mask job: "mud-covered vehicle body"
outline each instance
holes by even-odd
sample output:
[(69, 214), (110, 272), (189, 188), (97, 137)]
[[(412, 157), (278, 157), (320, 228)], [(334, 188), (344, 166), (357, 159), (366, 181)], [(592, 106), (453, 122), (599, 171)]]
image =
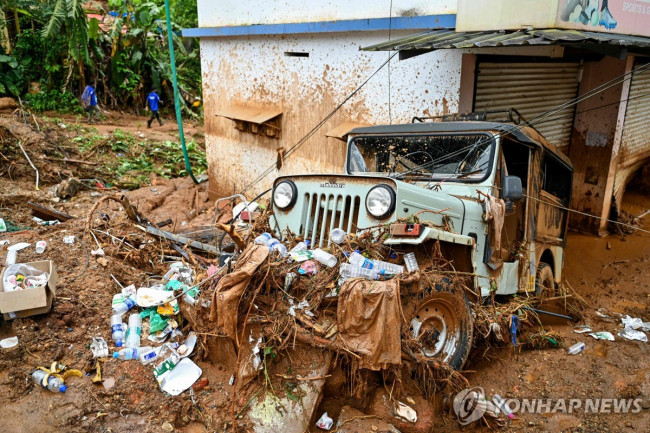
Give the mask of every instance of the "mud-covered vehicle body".
[[(414, 216), (429, 225), (412, 227), (395, 224), (383, 245), (416, 248), (437, 239), (446, 259), (451, 260), (456, 271), (469, 277), (470, 290), (485, 298), (493, 291), (498, 295), (511, 295), (520, 292), (550, 292), (561, 279), (568, 214), (565, 208), (569, 205), (573, 170), (570, 160), (532, 128), (508, 123), (480, 121), (438, 121), (353, 129), (349, 134), (344, 174), (302, 175), (277, 177), (273, 190), (273, 209), (278, 235), (287, 230), (311, 241), (312, 245), (327, 248), (329, 244), (328, 234), (335, 227), (354, 233)], [(434, 322), (440, 338), (449, 337), (448, 328), (456, 325), (446, 323), (441, 314)], [(506, 203), (502, 218), (494, 209), (501, 199)], [(439, 353), (447, 343), (439, 340), (434, 346)], [(458, 310), (457, 305), (447, 301), (447, 310)], [(446, 360), (453, 358), (453, 349), (447, 349)], [(416, 332), (423, 323), (412, 322)], [(450, 311), (458, 316), (467, 313)]]

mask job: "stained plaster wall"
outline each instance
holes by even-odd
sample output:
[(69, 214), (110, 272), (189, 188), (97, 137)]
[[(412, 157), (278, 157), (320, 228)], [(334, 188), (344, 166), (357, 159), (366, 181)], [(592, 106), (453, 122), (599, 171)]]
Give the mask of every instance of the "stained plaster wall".
[[(238, 191), (276, 161), (279, 148), (288, 149), (307, 133), (387, 60), (388, 52), (360, 52), (358, 48), (387, 40), (387, 32), (348, 33), (259, 36), (246, 36), (226, 38), (202, 38), (201, 44), (207, 156), (209, 164), (210, 188), (212, 195), (231, 194)], [(313, 173), (343, 173), (346, 144), (334, 138), (324, 137), (326, 132), (347, 121), (377, 124), (409, 122), (414, 115), (436, 115), (458, 111), (462, 53), (446, 50), (427, 54), (403, 61), (394, 58), (390, 65), (379, 72), (340, 110), (284, 164), (280, 171), (275, 170), (246, 194), (250, 195), (267, 189), (278, 174)], [(278, 106), (283, 109), (281, 139), (275, 139), (236, 130), (234, 121), (214, 115), (220, 108), (234, 103), (254, 107)], [(284, 52), (307, 52), (310, 57), (286, 57)], [(409, 32), (393, 32), (392, 37), (404, 36)]]
[[(613, 184), (613, 173), (610, 174), (610, 169), (615, 162), (613, 154), (623, 84), (618, 84), (576, 105), (576, 112), (569, 155), (574, 165), (574, 176), (571, 208), (600, 217), (607, 218), (609, 213)], [(581, 95), (623, 74), (626, 67), (626, 60), (621, 60), (611, 57), (605, 57), (601, 61), (585, 62), (579, 93)], [(570, 218), (570, 227), (577, 230), (596, 234), (605, 228), (605, 223), (597, 219), (573, 213)]]

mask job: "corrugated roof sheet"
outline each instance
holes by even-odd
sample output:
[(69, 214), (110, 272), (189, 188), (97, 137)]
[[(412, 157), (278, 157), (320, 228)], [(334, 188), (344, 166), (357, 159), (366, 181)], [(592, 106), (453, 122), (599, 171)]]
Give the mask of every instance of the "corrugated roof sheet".
[(585, 31), (554, 29), (537, 29), (509, 31), (457, 32), (452, 29), (441, 29), (428, 31), (370, 46), (360, 49), (366, 51), (435, 50), (440, 49), (456, 49), (528, 45), (532, 46), (557, 44), (562, 45), (587, 43), (638, 47), (643, 48), (650, 48), (650, 38), (646, 37)]

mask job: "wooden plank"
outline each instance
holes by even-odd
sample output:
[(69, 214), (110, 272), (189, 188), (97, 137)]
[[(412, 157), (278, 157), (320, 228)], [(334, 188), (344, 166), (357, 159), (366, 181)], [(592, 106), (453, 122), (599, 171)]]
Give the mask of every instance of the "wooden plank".
[(75, 218), (68, 214), (51, 209), (45, 207), (32, 202), (27, 202), (27, 206), (32, 210), (32, 214), (37, 217), (46, 220), (53, 220), (55, 219), (64, 222)]
[(205, 244), (180, 235), (175, 234), (161, 230), (153, 226), (149, 225), (146, 228), (147, 233), (183, 244), (184, 245), (189, 245), (190, 247), (213, 253), (218, 255), (218, 249), (214, 246)]

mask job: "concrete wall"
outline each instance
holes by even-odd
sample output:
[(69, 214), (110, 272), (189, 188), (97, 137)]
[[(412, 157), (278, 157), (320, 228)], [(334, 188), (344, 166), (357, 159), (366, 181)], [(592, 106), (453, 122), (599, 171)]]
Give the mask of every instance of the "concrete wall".
[(556, 20), (558, 0), (458, 0), (457, 31), (478, 31), (489, 30), (520, 29), (529, 27), (542, 28), (553, 28)]
[[(289, 149), (364, 81), (388, 58), (388, 54), (360, 52), (358, 48), (387, 40), (387, 32), (363, 32), (365, 33), (258, 36), (223, 38), (202, 38), (201, 43), (206, 140), (211, 183), (210, 187), (212, 194), (229, 194), (239, 190), (276, 161), (279, 148)], [(389, 68), (385, 67), (288, 160), (279, 172), (275, 170), (249, 193), (264, 191), (278, 174), (299, 173), (342, 173), (345, 157), (345, 144), (337, 139), (325, 137), (326, 132), (346, 121), (354, 121), (373, 124), (409, 122), (413, 115), (434, 115), (458, 111), (462, 53), (456, 51), (439, 51), (403, 61), (393, 60)], [(214, 115), (219, 108), (235, 103), (251, 107), (282, 106), (281, 139), (275, 139), (236, 130), (234, 121)], [(286, 57), (284, 52), (307, 52), (310, 57)], [(399, 37), (409, 33), (394, 32), (392, 37)]]
[[(270, 24), (375, 18), (391, 17), (391, 1), (363, 0), (350, 1), (346, 0), (292, 0), (274, 1), (198, 0), (199, 27), (211, 27), (239, 25)], [(422, 15), (451, 14), (455, 13), (457, 0), (393, 0), (392, 5), (392, 17)]]
[[(613, 152), (617, 127), (619, 123), (619, 105), (624, 84), (619, 84), (576, 105), (576, 113), (569, 155), (574, 164), (575, 173), (571, 208), (604, 218), (608, 217), (613, 187), (613, 173), (609, 172), (614, 163)], [(623, 74), (626, 69), (626, 60), (620, 60), (608, 56), (597, 62), (585, 62), (579, 94), (581, 95)], [(569, 227), (584, 232), (597, 233), (605, 228), (605, 223), (595, 218), (572, 214)]]

